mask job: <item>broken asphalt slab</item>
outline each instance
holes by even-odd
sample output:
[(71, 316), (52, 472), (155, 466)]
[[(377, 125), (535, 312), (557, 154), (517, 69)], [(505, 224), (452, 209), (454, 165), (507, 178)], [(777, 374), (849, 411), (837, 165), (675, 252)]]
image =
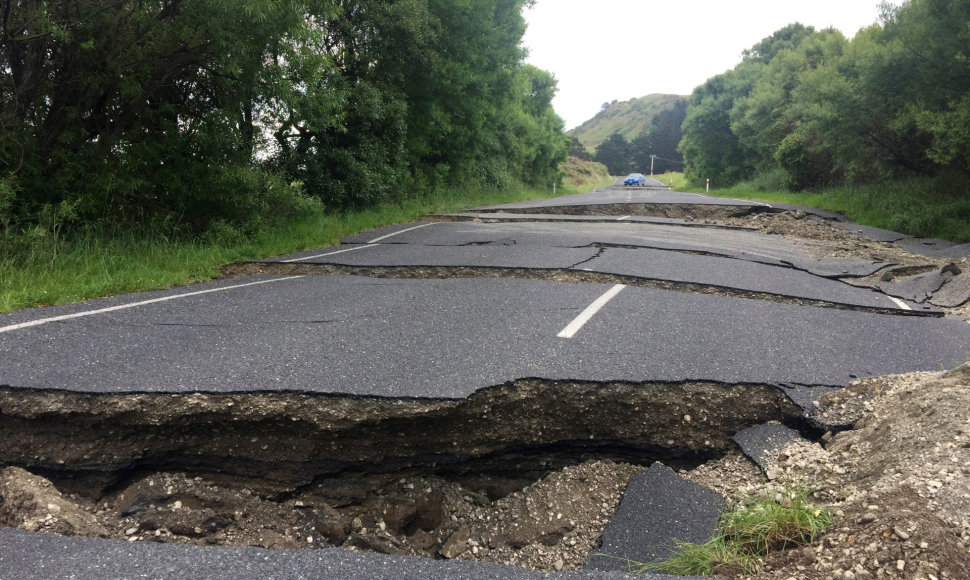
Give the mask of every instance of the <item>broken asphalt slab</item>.
[(495, 579), (522, 580), (558, 579), (567, 580), (614, 580), (629, 579), (658, 580), (672, 578), (664, 575), (631, 576), (615, 572), (589, 570), (547, 574), (505, 565), (464, 561), (441, 561), (415, 557), (391, 556), (338, 549), (270, 550), (259, 548), (242, 548), (200, 547), (148, 542), (129, 542), (99, 539), (68, 538), (42, 533), (32, 533), (14, 529), (0, 529), (0, 578), (11, 579), (43, 578), (47, 580), (91, 580), (149, 578), (156, 580), (220, 580), (228, 578), (239, 580), (340, 580), (351, 578), (367, 578), (373, 580), (491, 580)]
[(0, 386), (100, 393), (155, 392), (301, 392), (358, 396), (451, 399), (524, 378), (640, 383), (704, 380), (727, 384), (749, 383), (845, 386), (853, 378), (956, 366), (970, 351), (970, 326), (959, 320), (885, 315), (808, 307), (746, 299), (626, 287), (570, 339), (559, 338), (560, 331), (611, 287), (595, 284), (509, 279), (379, 279), (350, 276), (310, 276), (286, 278), (242, 278), (230, 287), (222, 283), (141, 295), (142, 301), (107, 299), (79, 305), (38, 309), (0, 316)]
[(883, 282), (878, 283), (877, 288), (887, 295), (894, 296), (918, 303), (924, 303), (948, 281), (940, 271), (934, 271), (905, 278), (901, 281)]
[(544, 269), (568, 269), (577, 264), (588, 262), (598, 254), (599, 250), (595, 248), (552, 248), (535, 245), (520, 245), (495, 243), (486, 245), (446, 246), (432, 246), (412, 244), (379, 244), (360, 246), (350, 249), (336, 249), (306, 256), (286, 257), (261, 261), (272, 263), (330, 264), (356, 266), (423, 267), (478, 267)]
[(492, 222), (498, 221), (517, 222), (599, 222), (608, 223), (619, 222), (676, 225), (687, 227), (754, 231), (754, 228), (743, 227), (703, 221), (659, 217), (637, 216), (605, 216), (561, 214), (520, 214), (503, 212), (493, 213), (474, 213), (469, 212), (457, 214), (437, 214), (429, 217), (439, 220)]
[(947, 308), (955, 308), (967, 303), (970, 299), (970, 272), (964, 272), (948, 279), (939, 290), (934, 293), (930, 300), (931, 303), (937, 306)]
[[(534, 271), (575, 269), (586, 272), (623, 276), (663, 284), (668, 283), (710, 286), (725, 291), (764, 293), (784, 299), (809, 300), (853, 307), (910, 312), (883, 294), (784, 266), (773, 266), (751, 261), (652, 249), (593, 248), (573, 248), (497, 242), (491, 245), (439, 246), (411, 244), (375, 244), (262, 261), (268, 263), (322, 264), (359, 267), (414, 268), (416, 277), (422, 277), (421, 270), (434, 267), (455, 268), (529, 269)], [(871, 264), (848, 264), (841, 262), (827, 266), (823, 261), (806, 261), (808, 266), (817, 270), (868, 271), (878, 267)], [(524, 277), (522, 273), (509, 276)]]
[(750, 427), (736, 434), (732, 438), (739, 446), (744, 454), (753, 461), (767, 474), (768, 469), (767, 460), (771, 453), (777, 451), (792, 442), (803, 439), (799, 432), (777, 422), (770, 422)]
[(829, 258), (810, 258), (792, 259), (790, 262), (792, 266), (818, 276), (835, 279), (844, 278), (856, 278), (869, 276), (893, 264), (884, 262), (851, 258), (827, 257)]
[[(598, 189), (588, 194), (578, 194), (543, 200), (521, 202), (471, 209), (470, 212), (518, 211), (524, 213), (537, 213), (558, 211), (564, 208), (572, 208), (587, 207), (591, 214), (601, 211), (616, 212), (624, 205), (679, 206), (693, 206), (691, 205), (730, 207), (737, 208), (742, 214), (752, 210), (773, 212), (790, 211), (799, 211), (817, 216), (827, 220), (846, 221), (845, 216), (841, 213), (812, 207), (778, 203), (767, 203), (736, 198), (724, 198), (689, 192), (676, 192), (663, 189), (644, 189), (611, 187)], [(613, 208), (607, 206), (618, 206)]]
[(844, 283), (790, 268), (776, 267), (748, 261), (647, 249), (632, 249), (604, 248), (601, 254), (576, 267), (586, 271), (641, 277), (652, 279), (706, 285), (811, 300), (817, 300), (860, 307), (897, 310), (901, 307), (883, 294), (867, 289), (850, 286)]
[(764, 203), (748, 200), (721, 198), (694, 193), (674, 192), (662, 189), (603, 188), (590, 193), (570, 195), (547, 199), (511, 203), (470, 209), (471, 212), (493, 211), (524, 210), (534, 213), (538, 210), (561, 207), (588, 206), (592, 208), (599, 206), (631, 204), (711, 205), (722, 206), (731, 206), (741, 208), (771, 207)]
[[(560, 223), (508, 223), (443, 222), (428, 226), (392, 230), (382, 229), (341, 239), (343, 246), (308, 251), (280, 257), (285, 260), (348, 249), (353, 245), (369, 244), (374, 239), (381, 239), (382, 244), (413, 244), (433, 246), (491, 245), (533, 245), (575, 248), (597, 246), (637, 247), (709, 254), (779, 265), (787, 265), (804, 262), (818, 268), (818, 259), (809, 255), (802, 245), (780, 237), (747, 230), (728, 230), (630, 222), (600, 223), (585, 222), (571, 223), (567, 228)], [(836, 261), (841, 267), (844, 262)]]
[(704, 544), (711, 538), (725, 503), (724, 498), (716, 492), (682, 478), (671, 469), (660, 463), (654, 463), (651, 467), (634, 477), (629, 484), (615, 515), (604, 530), (599, 551), (587, 560), (586, 570), (624, 571), (630, 562), (649, 563), (672, 556), (677, 541)]

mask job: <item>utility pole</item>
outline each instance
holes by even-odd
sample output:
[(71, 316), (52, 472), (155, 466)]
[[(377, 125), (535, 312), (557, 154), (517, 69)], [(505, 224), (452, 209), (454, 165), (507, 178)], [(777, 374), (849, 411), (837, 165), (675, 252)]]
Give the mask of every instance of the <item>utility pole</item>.
[(650, 176), (653, 177), (654, 173), (654, 161), (657, 156), (657, 155), (652, 154), (650, 155), (651, 159), (651, 165)]

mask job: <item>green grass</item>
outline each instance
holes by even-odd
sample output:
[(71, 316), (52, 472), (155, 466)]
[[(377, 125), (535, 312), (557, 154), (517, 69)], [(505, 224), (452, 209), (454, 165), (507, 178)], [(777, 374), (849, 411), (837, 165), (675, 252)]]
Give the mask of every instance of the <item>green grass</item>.
[[(219, 275), (219, 268), (226, 264), (337, 244), (341, 237), (390, 224), (410, 222), (432, 213), (450, 213), (477, 206), (549, 197), (550, 191), (477, 192), (456, 194), (434, 194), (375, 209), (340, 214), (318, 213), (283, 223), (264, 225), (254, 231), (244, 232), (225, 225), (214, 228), (200, 239), (177, 238), (162, 230), (107, 231), (103, 228), (83, 230), (66, 236), (58, 235), (56, 227), (46, 230), (37, 228), (16, 238), (0, 233), (0, 313), (28, 307), (69, 303), (115, 294), (151, 290), (209, 280)], [(577, 193), (593, 187), (568, 186), (558, 189), (559, 194)]]
[(733, 568), (748, 574), (760, 571), (763, 560), (769, 553), (814, 542), (831, 522), (829, 510), (816, 508), (807, 501), (808, 492), (788, 489), (784, 494), (781, 503), (765, 498), (750, 498), (722, 515), (714, 538), (704, 544), (677, 542), (675, 554), (669, 558), (650, 563), (628, 562), (627, 572), (636, 573), (659, 572), (678, 575), (712, 575), (725, 568)]
[[(841, 212), (855, 223), (891, 230), (918, 237), (946, 239), (958, 243), (970, 242), (970, 197), (962, 176), (945, 174), (935, 177), (914, 177), (875, 184), (844, 186), (813, 193), (809, 192), (794, 193), (782, 190), (770, 175), (726, 189), (712, 189), (709, 194), (722, 197), (738, 197), (762, 201), (800, 205)], [(684, 191), (704, 192), (704, 187), (696, 188), (681, 179), (675, 182), (675, 188)]]

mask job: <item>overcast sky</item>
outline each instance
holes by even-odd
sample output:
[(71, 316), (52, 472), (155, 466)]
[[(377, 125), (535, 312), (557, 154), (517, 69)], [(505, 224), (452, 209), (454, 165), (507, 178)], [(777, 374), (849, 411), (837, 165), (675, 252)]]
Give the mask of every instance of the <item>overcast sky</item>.
[(555, 74), (559, 82), (559, 92), (553, 103), (557, 113), (565, 119), (567, 129), (573, 128), (596, 114), (604, 102), (629, 99), (655, 93), (688, 95), (708, 78), (732, 68), (741, 61), (741, 52), (789, 23), (798, 22), (820, 29), (833, 26), (850, 38), (860, 29), (877, 22), (879, 17), (878, 0), (538, 0), (534, 8), (524, 10), (529, 27), (524, 41), (530, 53), (526, 61)]

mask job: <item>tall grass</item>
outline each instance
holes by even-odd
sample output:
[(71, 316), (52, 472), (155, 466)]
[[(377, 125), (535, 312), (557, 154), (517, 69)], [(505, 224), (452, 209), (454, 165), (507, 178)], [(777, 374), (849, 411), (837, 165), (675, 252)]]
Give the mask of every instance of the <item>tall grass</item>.
[(831, 515), (828, 510), (815, 507), (808, 502), (807, 490), (787, 488), (780, 502), (765, 498), (747, 498), (734, 508), (722, 514), (715, 536), (705, 544), (678, 542), (672, 557), (649, 563), (628, 562), (628, 571), (636, 573), (657, 572), (679, 575), (712, 575), (724, 568), (734, 568), (749, 574), (759, 571), (764, 558), (773, 552), (815, 542), (831, 523)]
[[(191, 237), (160, 226), (121, 230), (104, 226), (80, 228), (65, 234), (57, 220), (16, 234), (0, 228), (0, 313), (35, 306), (69, 303), (115, 294), (164, 288), (212, 279), (225, 264), (337, 244), (341, 237), (390, 224), (413, 221), (429, 214), (454, 212), (473, 207), (552, 196), (551, 188), (547, 191), (522, 189), (509, 192), (481, 191), (462, 192), (444, 191), (406, 200), (397, 204), (361, 211), (337, 214), (316, 212), (294, 219), (243, 230), (224, 223), (217, 224), (201, 237)], [(583, 188), (567, 185), (558, 193), (576, 193)]]
[[(730, 188), (712, 189), (709, 194), (724, 197), (739, 197), (764, 201), (807, 206), (841, 212), (855, 223), (887, 229), (917, 237), (938, 238), (961, 243), (970, 241), (970, 186), (965, 181), (965, 177), (957, 174), (944, 174), (933, 177), (914, 177), (865, 185), (847, 185), (816, 192), (795, 193), (784, 190), (777, 176), (769, 173)], [(686, 191), (705, 191), (684, 183), (679, 189)]]

